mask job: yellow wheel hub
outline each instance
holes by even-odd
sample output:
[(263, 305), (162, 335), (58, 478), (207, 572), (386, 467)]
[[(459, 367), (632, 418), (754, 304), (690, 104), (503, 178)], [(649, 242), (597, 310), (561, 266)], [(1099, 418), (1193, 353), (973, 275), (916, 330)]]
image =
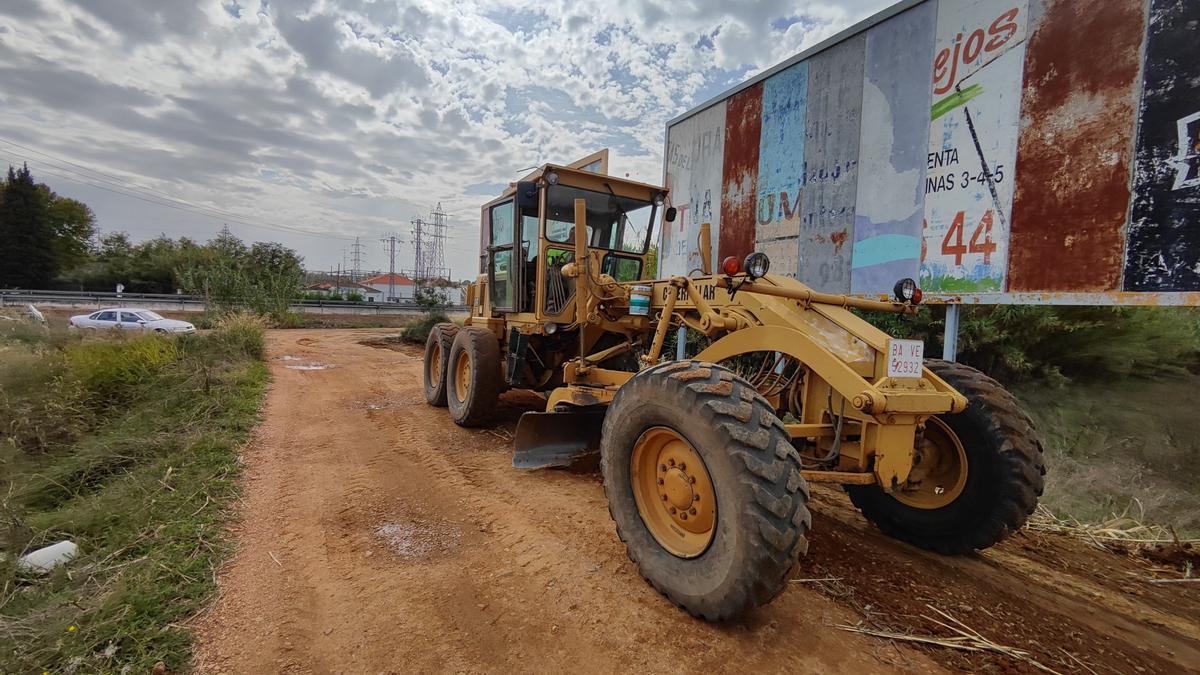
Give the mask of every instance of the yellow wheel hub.
[(658, 543), (674, 555), (685, 558), (700, 556), (711, 543), (715, 532), (717, 507), (714, 488), (705, 464), (693, 447), (679, 433), (664, 427), (655, 427), (645, 431), (635, 444), (631, 459), (631, 478), (634, 497), (641, 518)]
[(959, 438), (945, 422), (936, 417), (930, 417), (926, 423), (922, 442), (916, 450), (914, 465), (907, 482), (901, 489), (891, 493), (901, 503), (917, 508), (935, 509), (947, 506), (960, 496), (965, 485), (968, 472), (968, 464), (965, 450)]
[(435, 342), (431, 348), (429, 361), (426, 365), (428, 380), (433, 388), (437, 388), (440, 385), (442, 376), (441, 361), (442, 360), (440, 343)]
[(456, 398), (459, 403), (466, 403), (471, 381), (471, 363), (468, 355), (465, 351), (460, 353), (455, 365), (455, 377), (456, 389), (454, 393)]

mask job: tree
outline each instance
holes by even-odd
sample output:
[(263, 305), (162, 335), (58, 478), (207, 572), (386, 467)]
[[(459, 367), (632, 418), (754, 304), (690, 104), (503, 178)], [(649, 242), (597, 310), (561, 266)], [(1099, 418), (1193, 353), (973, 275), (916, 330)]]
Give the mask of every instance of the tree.
[(47, 286), (57, 274), (58, 268), (55, 252), (55, 239), (46, 197), (34, 182), (27, 165), (16, 171), (11, 165), (0, 195), (0, 287), (15, 287), (34, 288)]
[(258, 243), (248, 249), (240, 239), (223, 229), (221, 233), (206, 245), (181, 257), (188, 265), (176, 268), (176, 275), (182, 288), (188, 293), (204, 295), (211, 309), (220, 312), (243, 308), (280, 320), (287, 314), (293, 299), (299, 296), (303, 277), (302, 260), (293, 250), (276, 243)]
[(43, 183), (37, 186), (42, 193), (47, 203), (50, 225), (54, 242), (54, 252), (59, 270), (70, 270), (88, 262), (90, 249), (95, 233), (95, 216), (89, 206), (77, 200), (59, 196)]

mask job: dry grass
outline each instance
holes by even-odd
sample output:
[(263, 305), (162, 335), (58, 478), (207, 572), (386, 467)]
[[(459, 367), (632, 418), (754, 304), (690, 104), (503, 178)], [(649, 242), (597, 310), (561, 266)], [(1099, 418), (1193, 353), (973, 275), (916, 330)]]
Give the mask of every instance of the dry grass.
[[(1144, 523), (1145, 514), (1140, 512), (1135, 516), (1126, 511), (1101, 522), (1086, 523), (1070, 516), (1062, 517), (1056, 516), (1045, 505), (1040, 505), (1026, 523), (1026, 527), (1031, 530), (1061, 534), (1077, 537), (1102, 550), (1110, 550), (1110, 543), (1149, 545), (1155, 544), (1200, 545), (1200, 539), (1180, 537), (1171, 526)], [(1135, 505), (1140, 507), (1140, 503), (1135, 500)]]
[[(1183, 538), (1200, 536), (1200, 485), (1193, 478), (1200, 473), (1200, 416), (1195, 415), (1192, 403), (1200, 376), (1189, 375), (1072, 386), (1058, 389), (1025, 385), (1016, 392), (1035, 420), (1046, 447), (1046, 489), (1042, 501), (1052, 513), (1066, 521), (1105, 524), (1104, 528), (1128, 530), (1127, 537), (1139, 536), (1138, 525), (1149, 522), (1168, 524)], [(1134, 522), (1117, 522), (1130, 517)]]
[[(947, 612), (927, 604), (926, 607), (941, 617), (945, 621), (922, 614), (921, 618), (936, 624), (951, 633), (947, 636), (920, 635), (882, 630), (861, 626), (838, 625), (832, 626), (844, 631), (869, 635), (885, 639), (919, 643), (925, 645), (975, 652), (985, 651), (1004, 655), (1026, 663), (1041, 671), (1058, 675), (1058, 672), (1042, 664), (1033, 658), (1030, 652), (1000, 644), (987, 638)], [(1072, 659), (1079, 660), (1067, 653)]]

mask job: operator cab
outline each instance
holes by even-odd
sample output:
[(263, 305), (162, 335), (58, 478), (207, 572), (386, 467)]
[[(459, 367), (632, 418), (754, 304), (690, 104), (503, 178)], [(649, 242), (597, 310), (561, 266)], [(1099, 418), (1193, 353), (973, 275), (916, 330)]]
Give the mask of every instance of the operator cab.
[(509, 314), (530, 314), (528, 320), (572, 322), (574, 281), (561, 274), (562, 267), (573, 260), (575, 253), (574, 200), (586, 200), (588, 247), (602, 253), (601, 272), (620, 282), (632, 282), (651, 277), (656, 272), (646, 268), (646, 259), (654, 224), (664, 204), (667, 192), (657, 186), (606, 176), (606, 151), (567, 166), (545, 164), (510, 187), (502, 196), (483, 206), (481, 215), (480, 270), (488, 290), (474, 301), (477, 307), (483, 305), (484, 315)]

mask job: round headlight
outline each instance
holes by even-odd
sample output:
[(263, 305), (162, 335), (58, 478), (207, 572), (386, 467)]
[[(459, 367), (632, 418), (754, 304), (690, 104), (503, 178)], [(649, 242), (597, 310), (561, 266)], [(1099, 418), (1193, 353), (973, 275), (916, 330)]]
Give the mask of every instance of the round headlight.
[(769, 272), (770, 264), (769, 258), (765, 253), (759, 252), (753, 252), (746, 257), (742, 267), (743, 271), (750, 277), (755, 279), (763, 277)]
[(894, 288), (894, 295), (897, 301), (907, 303), (913, 302), (915, 298), (918, 298), (918, 288), (916, 282), (911, 278), (904, 278), (897, 282)]
[(550, 185), (556, 185), (558, 181), (559, 177), (556, 171), (548, 171), (545, 176), (546, 182)]
[(656, 206), (662, 206), (665, 200), (665, 194), (660, 192), (655, 194), (653, 201)]
[(544, 323), (543, 330), (547, 335), (551, 335), (557, 332), (558, 328), (558, 324), (552, 321), (548, 321)]

